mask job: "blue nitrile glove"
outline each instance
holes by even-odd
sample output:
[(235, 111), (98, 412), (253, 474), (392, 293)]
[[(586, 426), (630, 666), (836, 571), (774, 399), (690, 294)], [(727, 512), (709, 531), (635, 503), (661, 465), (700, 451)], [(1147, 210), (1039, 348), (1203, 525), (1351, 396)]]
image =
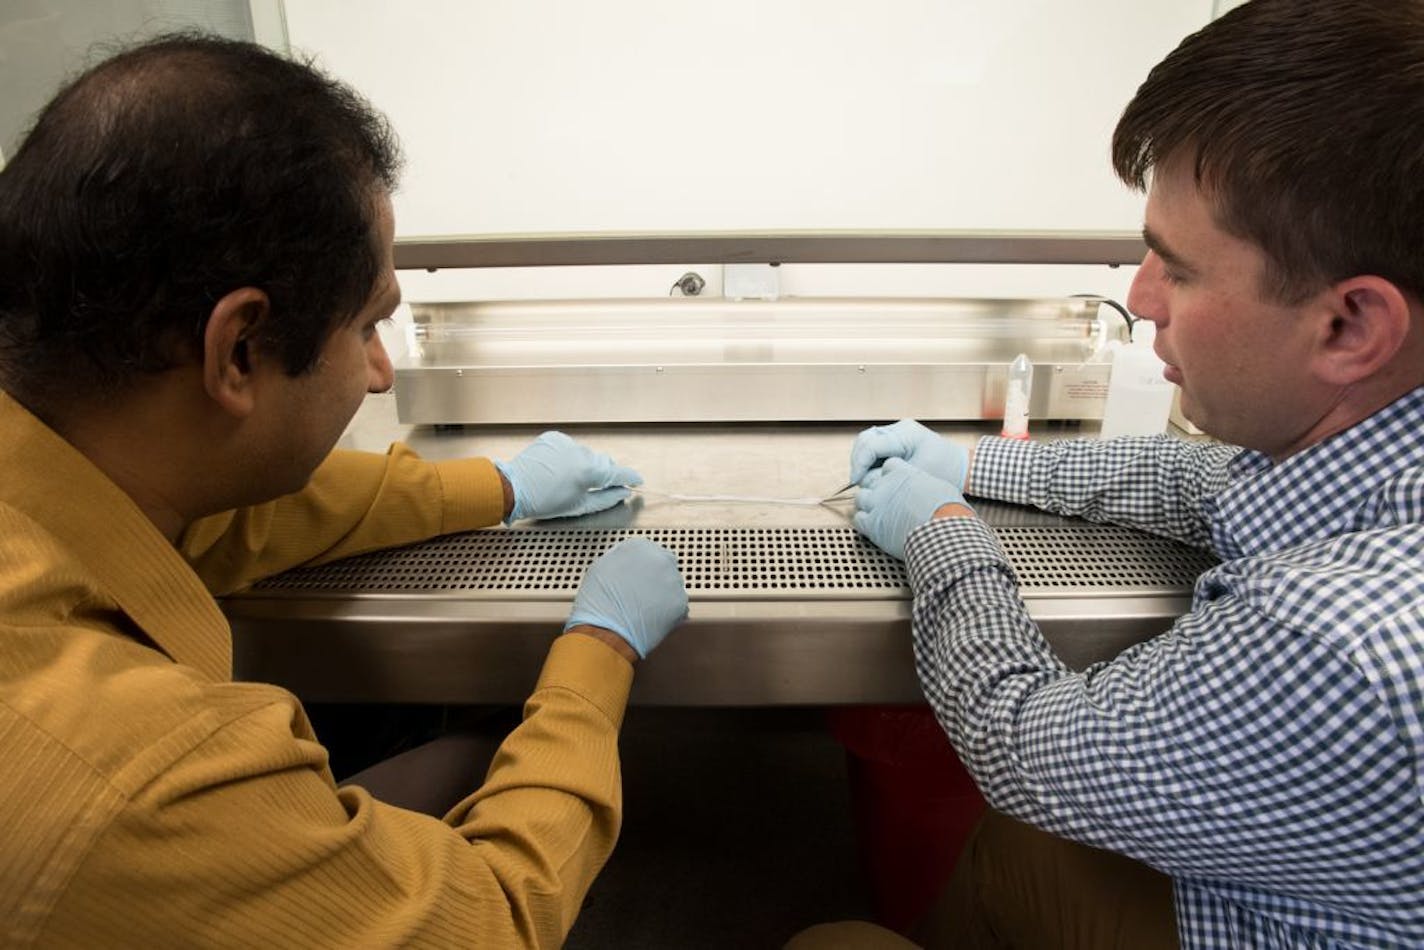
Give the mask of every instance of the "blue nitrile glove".
[(514, 496), (514, 504), (507, 522), (525, 518), (550, 518), (582, 515), (609, 508), (630, 496), (627, 487), (642, 484), (642, 478), (635, 470), (615, 464), (608, 455), (594, 451), (561, 432), (551, 431), (541, 435), (509, 462), (495, 461), (495, 465), (510, 483)]
[(928, 521), (940, 506), (951, 503), (966, 504), (958, 487), (919, 469), (899, 458), (890, 458), (878, 469), (866, 474), (855, 500), (856, 512), (853, 519), (854, 526), (881, 549), (902, 561), (905, 556), (905, 544), (909, 533), (916, 527)]
[(969, 457), (967, 450), (946, 440), (915, 420), (905, 419), (888, 426), (877, 426), (865, 429), (857, 437), (852, 447), (850, 461), (850, 481), (858, 484), (881, 459), (901, 458), (923, 471), (951, 484), (962, 492), (968, 471)]
[(645, 538), (631, 537), (617, 543), (592, 563), (582, 581), (564, 630), (583, 624), (605, 629), (620, 635), (644, 659), (688, 613), (688, 598), (675, 556), (671, 551)]

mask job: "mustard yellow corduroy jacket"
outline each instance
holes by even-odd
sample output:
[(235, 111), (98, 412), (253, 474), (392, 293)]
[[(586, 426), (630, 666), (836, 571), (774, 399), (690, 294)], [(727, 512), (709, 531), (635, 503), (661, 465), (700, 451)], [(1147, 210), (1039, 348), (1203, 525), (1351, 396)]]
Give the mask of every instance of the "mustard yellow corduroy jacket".
[(223, 947), (552, 946), (563, 941), (588, 887), (613, 847), (622, 811), (616, 738), (631, 682), (631, 666), (603, 643), (577, 635), (556, 639), (521, 725), (501, 748), (487, 782), (441, 820), (387, 806), (355, 787), (338, 790), (298, 700), (280, 687), (230, 681), (231, 636), (213, 597), (288, 567), (494, 523), (501, 517), (498, 475), (486, 459), (427, 463), (399, 445), (386, 454), (335, 453), (300, 494), (193, 524), (175, 550), (118, 487), (16, 402), (0, 392), (0, 946), (117, 947)]

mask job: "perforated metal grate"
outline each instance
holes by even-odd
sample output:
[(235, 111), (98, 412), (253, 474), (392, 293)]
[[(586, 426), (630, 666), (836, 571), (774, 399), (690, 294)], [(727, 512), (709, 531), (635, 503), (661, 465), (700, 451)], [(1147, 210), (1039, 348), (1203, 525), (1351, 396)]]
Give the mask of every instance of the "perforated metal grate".
[(995, 527), (995, 532), (1017, 574), (1022, 588), (1040, 590), (1129, 590), (1135, 592), (1176, 592), (1190, 590), (1198, 576), (1216, 562), (1213, 556), (1170, 540), (1117, 526), (1075, 524), (1070, 526)]
[[(644, 536), (674, 551), (691, 597), (702, 599), (781, 599), (799, 596), (851, 599), (897, 599), (909, 596), (905, 566), (847, 528), (494, 529), (449, 536), (413, 546), (359, 556), (320, 567), (290, 571), (255, 585), (262, 592), (443, 596), (501, 599), (566, 599), (577, 589), (587, 564), (616, 541), (629, 536)], [(1178, 592), (1190, 589), (1198, 574), (1212, 563), (1209, 557), (1177, 543), (1122, 528), (1076, 524), (1069, 526), (999, 527), (996, 531), (1025, 591)]]

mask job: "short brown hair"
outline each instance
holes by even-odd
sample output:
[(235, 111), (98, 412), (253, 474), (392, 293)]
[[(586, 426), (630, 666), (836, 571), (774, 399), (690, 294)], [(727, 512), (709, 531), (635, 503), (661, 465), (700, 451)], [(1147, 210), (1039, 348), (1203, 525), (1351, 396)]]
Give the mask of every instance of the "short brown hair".
[(1112, 158), (1116, 174), (1129, 185), (1145, 190), (1149, 170), (1177, 160), (1192, 163), (1197, 183), (1212, 200), (1220, 227), (1261, 247), (1269, 260), (1266, 293), (1283, 300), (1298, 300), (1338, 280), (1362, 274), (1379, 275), (1424, 298), (1424, 0), (1252, 0), (1187, 38), (1150, 73), (1120, 118), (1113, 137)]

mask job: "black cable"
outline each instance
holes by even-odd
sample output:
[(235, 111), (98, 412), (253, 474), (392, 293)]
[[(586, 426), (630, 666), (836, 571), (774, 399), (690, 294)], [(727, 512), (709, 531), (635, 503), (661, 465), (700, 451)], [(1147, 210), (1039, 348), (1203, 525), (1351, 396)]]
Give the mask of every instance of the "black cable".
[(1094, 298), (1099, 300), (1101, 304), (1106, 304), (1118, 312), (1123, 318), (1128, 328), (1130, 335), (1134, 325), (1138, 318), (1134, 317), (1125, 307), (1113, 299), (1104, 297), (1096, 294), (1075, 294), (1071, 297), (1080, 298)]

